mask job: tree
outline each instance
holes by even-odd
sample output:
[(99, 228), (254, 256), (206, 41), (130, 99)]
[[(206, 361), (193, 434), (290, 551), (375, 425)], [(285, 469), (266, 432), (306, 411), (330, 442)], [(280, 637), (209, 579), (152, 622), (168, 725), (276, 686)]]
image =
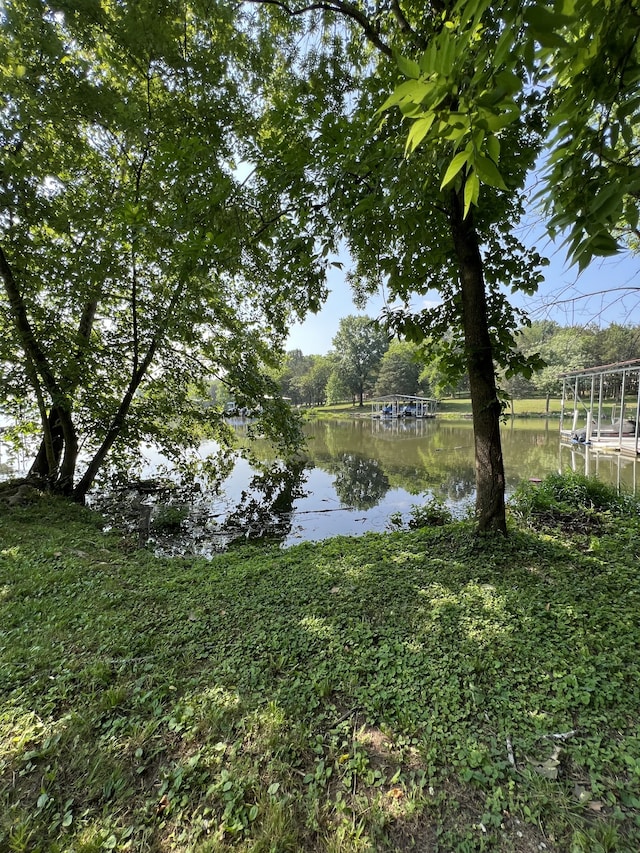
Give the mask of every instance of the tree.
[(327, 393), (326, 389), (331, 375), (335, 367), (335, 359), (332, 354), (325, 356), (312, 356), (312, 365), (305, 378), (306, 382), (308, 397), (308, 402), (312, 405), (321, 405), (326, 401)]
[(227, 438), (219, 411), (200, 405), (213, 375), (223, 380), (236, 398), (263, 402), (265, 429), (285, 447), (298, 435), (263, 368), (277, 359), (291, 315), (318, 306), (324, 292), (324, 259), (314, 259), (316, 231), (304, 221), (304, 188), (298, 187), (296, 206), (287, 193), (300, 174), (288, 174), (288, 187), (269, 188), (265, 175), (242, 179), (234, 164), (257, 145), (256, 99), (247, 95), (272, 66), (272, 48), (268, 42), (252, 43), (228, 4), (143, 0), (104, 5), (60, 2), (53, 9), (35, 0), (8, 0), (0, 19), (1, 138), (0, 193), (1, 362), (3, 411), (22, 418), (23, 431), (37, 429), (41, 443), (30, 472), (54, 489), (81, 501), (104, 466), (144, 439), (158, 441), (171, 458), (199, 442), (203, 428)]
[(559, 392), (562, 384), (560, 378), (562, 374), (576, 370), (580, 370), (588, 364), (587, 354), (589, 345), (590, 333), (583, 329), (572, 327), (560, 328), (541, 346), (539, 352), (546, 365), (534, 375), (533, 381), (537, 390), (545, 394), (548, 402), (551, 394)]
[(402, 341), (392, 341), (387, 351), (383, 354), (375, 389), (375, 393), (380, 396), (393, 394), (404, 395), (416, 395), (419, 390), (419, 384), (421, 369), (421, 364), (419, 360), (418, 349), (415, 345)]
[[(546, 183), (541, 194), (550, 217), (547, 225), (552, 233), (567, 233), (569, 255), (583, 267), (595, 256), (614, 254), (620, 249), (615, 236), (624, 225), (637, 237), (640, 203), (639, 144), (640, 14), (634, 0), (556, 0), (552, 2), (508, 0), (496, 4), (486, 0), (460, 0), (454, 4), (440, 3), (441, 25), (416, 61), (400, 57), (400, 69), (409, 79), (396, 88), (387, 105), (399, 104), (412, 123), (407, 141), (409, 151), (423, 142), (431, 143), (444, 132), (453, 144), (443, 181), (463, 180), (467, 189), (465, 210), (479, 203), (481, 185), (504, 186), (500, 163), (501, 134), (506, 126), (521, 119), (528, 100), (521, 96), (535, 85), (542, 96), (547, 140)], [(470, 79), (460, 88), (460, 63), (465, 63), (470, 47), (476, 60)]]
[(326, 401), (328, 405), (334, 405), (342, 402), (348, 399), (351, 393), (342, 373), (338, 368), (334, 368), (330, 375), (325, 388), (326, 394)]
[(345, 384), (359, 400), (359, 406), (363, 407), (364, 392), (373, 386), (383, 356), (389, 345), (387, 334), (370, 317), (351, 315), (340, 320), (338, 331), (332, 341)]
[[(500, 441), (501, 407), (494, 368), (494, 359), (510, 370), (531, 370), (515, 349), (513, 334), (521, 319), (505, 298), (503, 286), (533, 291), (537, 287), (539, 255), (526, 252), (510, 230), (524, 212), (519, 190), (536, 157), (540, 140), (535, 91), (521, 96), (531, 104), (521, 121), (510, 121), (500, 145), (508, 190), (502, 177), (487, 193), (482, 209), (471, 211), (470, 204), (477, 191), (475, 179), (466, 186), (463, 169), (447, 175), (446, 165), (459, 130), (428, 116), (406, 143), (402, 116), (387, 112), (383, 122), (371, 120), (382, 106), (404, 105), (404, 93), (382, 102), (397, 73), (396, 56), (403, 72), (420, 73), (417, 57), (428, 53), (428, 62), (454, 76), (458, 102), (465, 98), (465, 88), (474, 78), (479, 39), (467, 38), (464, 56), (456, 55), (456, 68), (439, 48), (449, 3), (384, 4), (371, 13), (367, 5), (334, 1), (321, 4), (341, 17), (351, 53), (346, 51), (351, 64), (338, 66), (352, 94), (346, 114), (328, 113), (315, 120), (317, 131), (313, 163), (331, 189), (329, 204), (355, 262), (351, 281), (360, 293), (385, 285), (391, 298), (404, 300), (406, 308), (386, 313), (389, 326), (413, 342), (440, 341), (449, 332), (455, 337), (450, 351), (457, 354), (449, 366), (450, 375), (467, 371), (471, 389), (476, 450), (477, 495), (476, 512), (479, 530), (494, 529), (506, 532), (504, 497), (504, 471)], [(408, 308), (413, 296), (437, 289), (441, 298), (437, 309), (416, 312)], [(441, 87), (442, 111), (454, 115), (456, 99)], [(298, 21), (304, 5), (276, 3)], [(432, 122), (434, 128), (429, 147), (416, 148)], [(494, 45), (500, 37), (498, 25), (482, 35)], [(363, 31), (372, 47), (369, 53), (357, 53)], [(495, 132), (504, 115), (488, 108)], [(479, 127), (475, 145), (483, 148), (486, 131)], [(485, 157), (480, 163), (493, 175)], [(410, 108), (421, 109), (421, 103), (411, 102)], [(413, 154), (407, 162), (405, 150)]]
[(287, 351), (280, 367), (274, 374), (282, 394), (290, 399), (293, 404), (297, 405), (306, 401), (306, 393), (304, 379), (312, 363), (312, 357), (304, 355), (300, 349)]
[(640, 356), (640, 326), (625, 326), (620, 324), (612, 323), (608, 328), (602, 329), (594, 334), (594, 350), (591, 357), (590, 366), (609, 364), (636, 359)]
[[(363, 32), (377, 53), (361, 66), (360, 99), (349, 119), (350, 126), (366, 127), (365, 114), (398, 108), (410, 125), (407, 135), (392, 115), (365, 140), (360, 129), (350, 151), (344, 124), (325, 122), (323, 130), (332, 151), (342, 155), (342, 176), (329, 166), (330, 180), (342, 190), (351, 180), (352, 194), (340, 212), (360, 267), (354, 278), (365, 287), (384, 282), (393, 294), (407, 299), (428, 282), (439, 289), (442, 301), (438, 310), (391, 312), (390, 325), (414, 341), (440, 339), (448, 328), (455, 331), (450, 374), (461, 368), (457, 353), (461, 348), (471, 390), (476, 454), (478, 528), (505, 531), (504, 476), (499, 430), (501, 408), (495, 374), (495, 362), (508, 378), (517, 371), (528, 377), (538, 362), (526, 360), (515, 346), (514, 335), (520, 325), (498, 285), (534, 292), (540, 258), (533, 253), (527, 259), (512, 230), (522, 212), (521, 190), (528, 171), (534, 166), (546, 133), (553, 144), (547, 193), (554, 229), (571, 228), (570, 251), (580, 264), (616, 248), (610, 232), (624, 219), (637, 227), (638, 186), (637, 147), (638, 20), (635, 4), (626, 0), (557, 0), (553, 3), (513, 0), (443, 0), (382, 4), (373, 9), (367, 4), (327, 0), (321, 4), (275, 3), (295, 17), (319, 5)], [(391, 75), (392, 56), (404, 78), (382, 105), (375, 101)], [(401, 166), (393, 144), (401, 135), (412, 166)], [(419, 175), (423, 193), (406, 193), (414, 173)], [(398, 192), (383, 180), (385, 169), (393, 171)], [(615, 42), (622, 20), (625, 36)], [(591, 191), (580, 189), (586, 175)]]

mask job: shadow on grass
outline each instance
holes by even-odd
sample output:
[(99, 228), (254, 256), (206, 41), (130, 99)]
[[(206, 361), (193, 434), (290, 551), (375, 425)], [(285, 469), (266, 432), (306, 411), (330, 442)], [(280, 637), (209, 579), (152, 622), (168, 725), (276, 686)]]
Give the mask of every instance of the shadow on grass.
[(71, 542), (41, 531), (34, 549), (11, 542), (3, 555), (0, 608), (4, 633), (0, 661), (6, 686), (0, 720), (2, 730), (0, 848), (31, 851), (127, 849), (134, 850), (480, 850), (591, 849), (633, 850), (640, 840), (636, 823), (640, 753), (635, 723), (638, 704), (637, 613), (640, 590), (635, 565), (620, 537), (557, 539), (517, 531), (510, 540), (475, 540), (463, 525), (438, 531), (332, 540), (282, 551), (246, 547), (211, 561), (157, 560), (144, 553), (128, 553), (116, 538), (100, 540), (80, 524)]

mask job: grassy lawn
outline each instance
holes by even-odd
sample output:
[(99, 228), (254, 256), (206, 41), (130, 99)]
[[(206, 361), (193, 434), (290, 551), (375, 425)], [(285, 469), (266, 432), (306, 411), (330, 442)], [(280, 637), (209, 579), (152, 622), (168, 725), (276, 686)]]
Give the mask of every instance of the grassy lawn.
[(211, 560), (159, 559), (113, 531), (103, 532), (100, 519), (86, 510), (40, 496), (29, 506), (0, 509), (0, 851), (95, 853), (106, 850), (151, 851), (555, 851), (623, 853), (640, 850), (640, 635), (639, 518), (637, 505), (593, 508), (594, 499), (576, 478), (567, 494), (527, 486), (509, 539), (475, 539), (466, 524), (304, 544), (288, 549), (245, 546)]
[[(371, 405), (370, 401), (365, 401), (363, 408), (347, 403), (318, 407), (304, 410), (310, 417), (342, 417), (367, 416), (371, 415)], [(526, 399), (517, 399), (513, 401), (513, 409), (516, 416), (523, 417), (544, 417), (546, 413), (546, 398), (528, 398)], [(471, 400), (467, 398), (445, 398), (438, 403), (438, 415), (471, 416)], [(561, 402), (559, 398), (550, 400), (549, 407), (549, 417), (559, 417), (561, 409)], [(506, 410), (507, 414), (511, 414), (510, 403)]]
[[(546, 398), (513, 399), (513, 410), (516, 416), (544, 417), (546, 413)], [(467, 398), (446, 398), (439, 403), (438, 414), (471, 415), (471, 400)], [(559, 417), (561, 410), (561, 400), (552, 398), (549, 403), (549, 417)], [(509, 403), (506, 410), (507, 415), (511, 415), (511, 404)]]
[(349, 403), (342, 403), (315, 407), (301, 410), (310, 417), (319, 418), (350, 417), (370, 416), (372, 409), (370, 401), (365, 401), (363, 407)]

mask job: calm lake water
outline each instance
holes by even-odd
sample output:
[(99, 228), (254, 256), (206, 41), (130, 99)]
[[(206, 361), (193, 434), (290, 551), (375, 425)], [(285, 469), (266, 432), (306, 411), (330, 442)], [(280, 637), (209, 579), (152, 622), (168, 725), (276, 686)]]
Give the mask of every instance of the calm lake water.
[[(412, 507), (430, 497), (442, 499), (456, 515), (463, 515), (475, 501), (472, 425), (469, 420), (361, 419), (310, 422), (304, 426), (308, 442), (299, 478), (285, 478), (285, 482), (254, 482), (255, 471), (241, 458), (217, 495), (204, 487), (189, 506), (190, 514), (179, 541), (163, 540), (162, 549), (171, 553), (187, 550), (207, 555), (221, 549), (232, 537), (274, 534), (285, 546), (303, 540), (318, 540), (339, 534), (352, 535), (388, 529), (390, 516), (397, 513), (407, 522)], [(618, 454), (606, 454), (589, 447), (561, 443), (558, 420), (519, 419), (502, 426), (502, 435), (508, 494), (523, 480), (542, 478), (550, 472), (572, 470), (594, 475), (635, 494), (640, 493), (640, 462)], [(146, 464), (141, 476), (153, 477), (164, 460), (151, 448), (145, 448)], [(265, 442), (253, 439), (252, 449), (274, 469), (273, 449)], [(234, 425), (240, 438), (246, 437), (248, 424), (239, 420)], [(216, 448), (207, 442), (200, 448), (203, 456)], [(5, 454), (0, 455), (0, 463), (19, 462)], [(159, 506), (155, 503), (152, 518), (157, 517)]]
[[(472, 426), (469, 420), (378, 420), (365, 417), (360, 419), (310, 422), (304, 426), (308, 442), (300, 494), (276, 492), (278, 538), (286, 545), (304, 540), (318, 540), (339, 534), (353, 535), (389, 529), (389, 516), (398, 512), (406, 522), (412, 507), (431, 495), (444, 501), (456, 515), (463, 515), (475, 501), (475, 482)], [(595, 475), (636, 494), (640, 472), (637, 461), (615, 454), (604, 454), (586, 446), (561, 444), (558, 421), (515, 420), (503, 426), (502, 435), (508, 495), (522, 479), (542, 478), (548, 473), (569, 470)], [(253, 497), (259, 505), (262, 491), (251, 487), (252, 469), (241, 459), (224, 485), (224, 495), (214, 499), (206, 498), (208, 518), (196, 525), (195, 550), (207, 552), (207, 527), (212, 531), (243, 497), (245, 509)], [(255, 528), (266, 522), (255, 511), (237, 515), (238, 527)], [(252, 447), (267, 460), (272, 451), (258, 440)], [(240, 435), (246, 434), (247, 425), (239, 422), (234, 425)], [(153, 474), (153, 459), (145, 474)]]

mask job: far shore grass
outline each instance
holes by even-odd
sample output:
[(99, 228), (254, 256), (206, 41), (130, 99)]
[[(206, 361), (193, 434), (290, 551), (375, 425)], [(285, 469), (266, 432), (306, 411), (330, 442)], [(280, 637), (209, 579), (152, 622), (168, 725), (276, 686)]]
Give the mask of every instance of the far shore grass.
[[(505, 416), (510, 417), (512, 413), (517, 417), (544, 418), (544, 417), (559, 418), (561, 413), (561, 398), (550, 398), (547, 411), (547, 398), (541, 398), (533, 398), (513, 399), (513, 405), (509, 402), (505, 410)], [(312, 407), (302, 410), (311, 417), (353, 417), (370, 416), (372, 412), (372, 400), (365, 400), (362, 407), (356, 404), (345, 402), (337, 404)], [(470, 398), (443, 398), (438, 402), (437, 417), (471, 417), (472, 410)]]
[(510, 537), (475, 537), (468, 522), (280, 548), (276, 544), (244, 545), (212, 559), (158, 558), (87, 510), (34, 492), (26, 506), (10, 506), (0, 497), (0, 850), (15, 853), (214, 853), (218, 851), (364, 853), (415, 851), (439, 853), (634, 853), (640, 849), (640, 552), (639, 504), (592, 480), (557, 477), (522, 488), (510, 512)]

